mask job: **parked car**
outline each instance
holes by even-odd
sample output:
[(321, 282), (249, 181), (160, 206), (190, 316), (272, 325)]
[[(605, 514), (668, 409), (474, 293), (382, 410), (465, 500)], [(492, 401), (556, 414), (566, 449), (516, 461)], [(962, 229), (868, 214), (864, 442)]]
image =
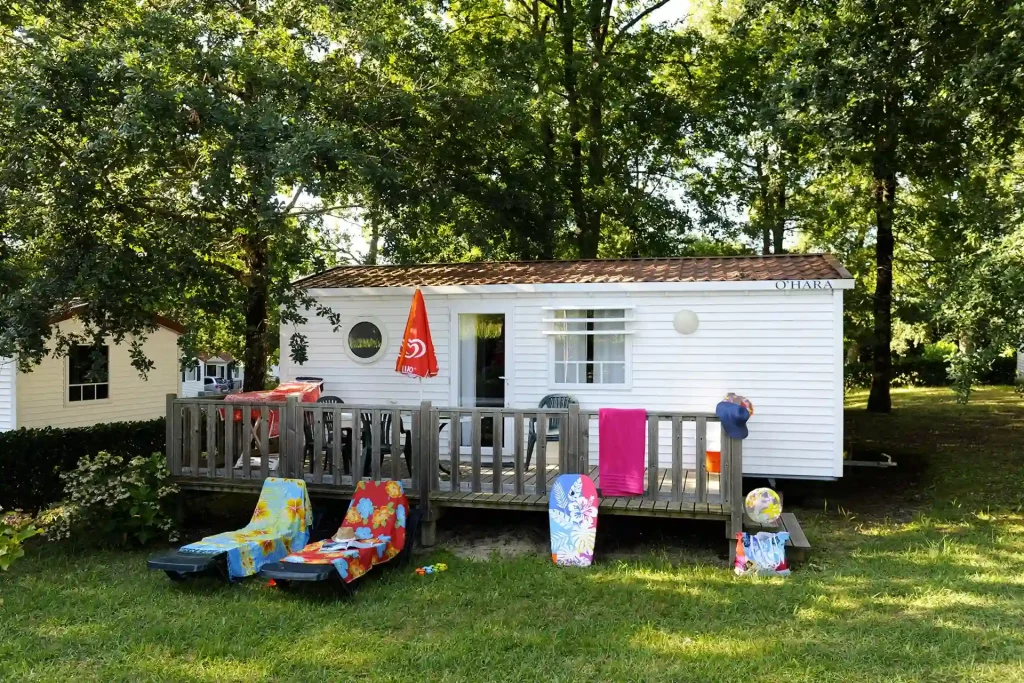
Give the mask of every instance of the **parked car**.
[(231, 388), (231, 381), (227, 379), (218, 377), (204, 377), (204, 392), (209, 393), (221, 393), (226, 394), (230, 392)]

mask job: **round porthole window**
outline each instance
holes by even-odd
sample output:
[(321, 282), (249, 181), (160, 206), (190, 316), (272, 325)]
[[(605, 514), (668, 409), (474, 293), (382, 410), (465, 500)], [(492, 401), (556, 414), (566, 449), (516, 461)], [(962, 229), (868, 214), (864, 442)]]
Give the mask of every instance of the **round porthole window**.
[(362, 319), (350, 326), (346, 335), (345, 349), (352, 359), (362, 363), (372, 363), (380, 358), (387, 346), (387, 338), (383, 327), (378, 321), (370, 319)]

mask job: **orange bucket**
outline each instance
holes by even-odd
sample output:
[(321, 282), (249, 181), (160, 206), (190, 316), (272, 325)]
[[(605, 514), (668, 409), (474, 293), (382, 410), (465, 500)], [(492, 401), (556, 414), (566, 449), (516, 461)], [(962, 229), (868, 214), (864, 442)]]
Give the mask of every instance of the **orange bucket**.
[(721, 451), (706, 451), (706, 471), (710, 473), (720, 473), (721, 469)]

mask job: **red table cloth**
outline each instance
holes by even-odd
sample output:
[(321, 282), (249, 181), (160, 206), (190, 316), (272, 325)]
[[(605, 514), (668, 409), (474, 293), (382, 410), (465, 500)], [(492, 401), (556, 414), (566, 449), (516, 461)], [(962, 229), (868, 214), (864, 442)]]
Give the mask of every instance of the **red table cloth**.
[[(298, 396), (301, 403), (314, 403), (320, 398), (320, 384), (312, 382), (295, 382), (283, 382), (276, 388), (269, 390), (237, 393), (225, 396), (224, 401), (228, 403), (261, 403), (284, 402), (290, 396)], [(269, 410), (269, 438), (278, 437), (280, 422), (278, 409)], [(243, 410), (235, 408), (233, 420), (239, 423), (243, 421)], [(253, 414), (259, 419), (260, 412), (256, 409), (252, 411), (249, 422)]]

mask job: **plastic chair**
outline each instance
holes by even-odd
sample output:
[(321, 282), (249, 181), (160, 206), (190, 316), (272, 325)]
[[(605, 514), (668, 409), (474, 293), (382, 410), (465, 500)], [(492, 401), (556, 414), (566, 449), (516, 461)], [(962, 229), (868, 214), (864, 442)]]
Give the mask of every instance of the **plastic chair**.
[[(384, 455), (394, 456), (396, 451), (401, 448), (410, 476), (412, 472), (411, 463), (411, 449), (412, 445), (411, 430), (405, 429), (403, 420), (399, 417), (399, 431), (405, 438), (405, 444), (392, 444), (391, 437), (393, 419), (391, 412), (382, 412), (381, 417), (380, 428), (380, 455), (382, 461)], [(364, 464), (363, 478), (371, 476), (372, 435), (371, 413), (364, 411), (361, 415), (362, 460)]]
[[(566, 394), (550, 394), (543, 397), (539, 403), (537, 408), (548, 409), (568, 409), (569, 405), (574, 404), (578, 405), (579, 401), (574, 396)], [(531, 419), (529, 427), (529, 433), (526, 463), (526, 470), (529, 470), (533, 450), (537, 440), (536, 419)], [(547, 441), (559, 441), (560, 435), (557, 422), (558, 418), (549, 418), (547, 432)]]

